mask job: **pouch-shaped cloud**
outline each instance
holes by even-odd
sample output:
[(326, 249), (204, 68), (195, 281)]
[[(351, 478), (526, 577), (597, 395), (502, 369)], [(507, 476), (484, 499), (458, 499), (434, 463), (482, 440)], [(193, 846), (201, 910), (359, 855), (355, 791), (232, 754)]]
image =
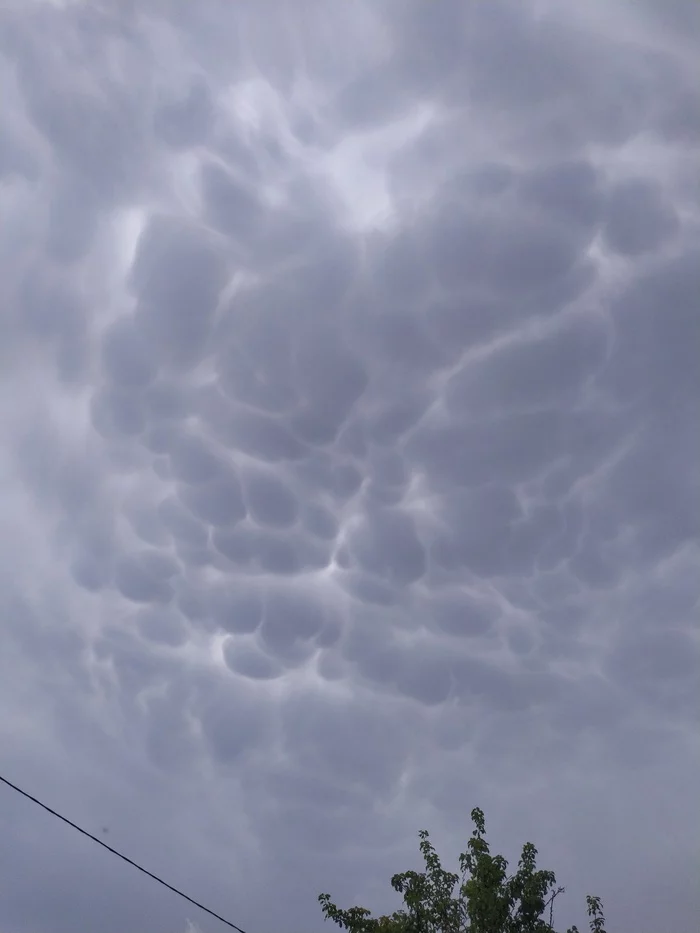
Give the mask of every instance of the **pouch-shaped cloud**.
[[(461, 852), (471, 806), (482, 806), (505, 856), (531, 838), (571, 894), (556, 910), (555, 926), (579, 926), (587, 892), (601, 895), (612, 930), (689, 929), (699, 913), (692, 865), (697, 675), (699, 314), (696, 10), (690, 0), (564, 4), (503, 0), (485, 3), (365, 2), (50, 3), (0, 3), (0, 215), (0, 516), (0, 736), (7, 775), (87, 828), (109, 824), (116, 846), (171, 880), (188, 871), (188, 887), (246, 929), (320, 929), (317, 892), (380, 909), (375, 881), (402, 869), (421, 825)], [(166, 893), (125, 875), (21, 805), (7, 805), (0, 928), (60, 931), (102, 927), (184, 929), (185, 915)]]

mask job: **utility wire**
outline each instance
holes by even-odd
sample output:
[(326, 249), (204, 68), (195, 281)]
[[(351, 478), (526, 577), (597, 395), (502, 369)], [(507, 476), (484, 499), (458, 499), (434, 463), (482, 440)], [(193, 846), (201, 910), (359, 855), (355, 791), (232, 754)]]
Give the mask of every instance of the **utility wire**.
[(142, 867), (95, 836), (83, 829), (42, 802), (0, 775), (0, 781), (62, 821), (97, 843), (110, 852), (197, 907), (239, 933), (246, 933), (242, 929), (155, 875)]

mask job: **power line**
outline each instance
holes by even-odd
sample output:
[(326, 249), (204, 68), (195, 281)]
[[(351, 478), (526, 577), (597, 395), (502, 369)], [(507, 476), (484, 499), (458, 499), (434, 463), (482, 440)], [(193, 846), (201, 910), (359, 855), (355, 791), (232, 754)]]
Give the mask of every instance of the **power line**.
[(240, 933), (246, 933), (242, 929), (205, 906), (136, 863), (132, 860), (57, 812), (39, 800), (0, 775), (0, 781), (76, 830), (123, 860), (162, 885), (221, 922)]

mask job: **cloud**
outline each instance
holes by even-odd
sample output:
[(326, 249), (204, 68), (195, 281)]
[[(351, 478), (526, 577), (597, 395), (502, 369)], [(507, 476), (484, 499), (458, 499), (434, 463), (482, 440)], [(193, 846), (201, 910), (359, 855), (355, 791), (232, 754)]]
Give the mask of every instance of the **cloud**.
[[(689, 929), (699, 907), (691, 877), (695, 818), (698, 562), (698, 221), (695, 14), (687, 3), (589, 3), (390, 4), (264, 3), (37, 3), (6, 3), (0, 15), (0, 195), (3, 316), (0, 325), (0, 506), (5, 534), (0, 545), (0, 721), (4, 774), (91, 831), (108, 824), (113, 845), (248, 930), (321, 928), (317, 894), (390, 911), (389, 876), (415, 862), (415, 833), (426, 825), (447, 854), (463, 849), (472, 805), (485, 808), (494, 844), (512, 858), (529, 838), (569, 892), (556, 924), (581, 924), (585, 892), (601, 894), (611, 930)], [(191, 909), (28, 805), (6, 795), (3, 926), (14, 929), (182, 929)]]

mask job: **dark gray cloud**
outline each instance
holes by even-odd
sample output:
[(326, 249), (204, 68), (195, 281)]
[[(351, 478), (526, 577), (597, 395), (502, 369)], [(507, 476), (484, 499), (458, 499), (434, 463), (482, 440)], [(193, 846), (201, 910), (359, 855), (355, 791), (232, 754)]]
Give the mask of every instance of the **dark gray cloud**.
[[(579, 7), (499, 0), (486, 4), (296, 4), (293, 13), (276, 0), (251, 5), (12, 0), (0, 11), (0, 123), (1, 417), (0, 678), (3, 773), (92, 831), (109, 826), (109, 842), (251, 931), (321, 929), (317, 893), (387, 911), (396, 905), (382, 883), (414, 860), (415, 832), (426, 825), (449, 853), (464, 846), (469, 808), (484, 806), (497, 844), (509, 855), (531, 838), (569, 891), (556, 925), (582, 924), (585, 892), (601, 894), (611, 930), (690, 929), (700, 906), (688, 867), (695, 855), (698, 669), (698, 297), (700, 291), (696, 13), (690, 2), (595, 2)], [(208, 931), (207, 919), (7, 792), (3, 793), (2, 930), (185, 929), (188, 917)]]
[(198, 362), (204, 351), (213, 321), (220, 293), (227, 279), (225, 262), (209, 241), (205, 230), (198, 230), (167, 216), (156, 216), (150, 221), (138, 240), (129, 284), (138, 301), (135, 317), (141, 340), (156, 361), (176, 366), (188, 366)]
[(679, 225), (675, 212), (664, 200), (660, 186), (647, 179), (632, 178), (617, 184), (610, 195), (607, 207), (604, 231), (607, 246), (613, 251), (623, 256), (631, 257), (651, 251), (657, 251), (679, 231)]

